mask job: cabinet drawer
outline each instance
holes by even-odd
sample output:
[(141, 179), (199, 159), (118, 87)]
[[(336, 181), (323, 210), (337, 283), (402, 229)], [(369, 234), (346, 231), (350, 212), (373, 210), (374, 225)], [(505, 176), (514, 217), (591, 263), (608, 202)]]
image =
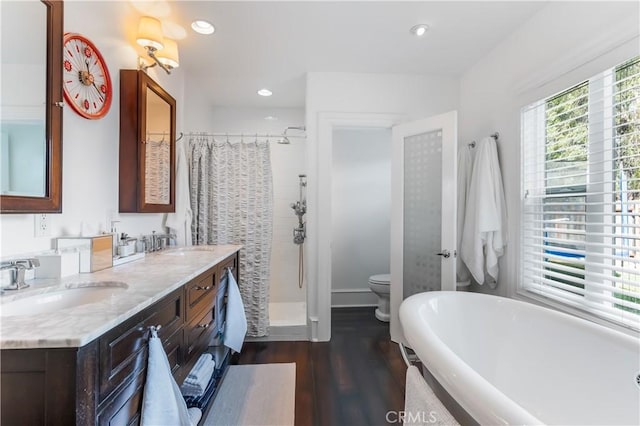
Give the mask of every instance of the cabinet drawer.
[[(159, 335), (166, 347), (167, 341), (180, 335), (179, 330), (183, 322), (182, 289), (174, 292), (162, 300), (155, 306), (145, 310), (108, 332), (99, 339), (100, 362), (99, 367), (99, 401), (103, 400), (118, 387), (122, 385), (146, 366), (147, 352), (147, 346), (150, 326), (161, 325)], [(180, 363), (182, 359), (176, 358), (176, 362)]]
[(194, 354), (198, 354), (208, 347), (210, 338), (215, 328), (215, 307), (212, 306), (211, 308), (204, 312), (204, 314), (196, 319), (185, 327), (185, 343), (187, 360), (191, 358)]
[(143, 397), (143, 393), (146, 375), (146, 371), (140, 371), (129, 383), (116, 393), (110, 399), (100, 411), (96, 419), (96, 424), (100, 426), (106, 426), (119, 425), (126, 426), (133, 425), (137, 426), (140, 423)]
[(186, 322), (190, 322), (196, 317), (201, 315), (204, 310), (210, 309), (214, 304), (214, 299), (217, 288), (218, 280), (217, 272), (207, 272), (204, 276), (200, 276), (189, 283), (185, 286), (186, 310)]
[(179, 330), (170, 337), (163, 344), (164, 349), (167, 355), (172, 374), (176, 376), (178, 371), (184, 362), (183, 345), (183, 330)]

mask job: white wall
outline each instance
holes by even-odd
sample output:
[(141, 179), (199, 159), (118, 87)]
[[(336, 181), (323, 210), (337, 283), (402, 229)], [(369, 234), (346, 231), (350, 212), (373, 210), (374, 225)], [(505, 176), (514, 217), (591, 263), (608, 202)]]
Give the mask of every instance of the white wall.
[(392, 117), (397, 121), (421, 118), (457, 109), (459, 98), (459, 79), (453, 76), (343, 73), (312, 72), (307, 74), (306, 119), (308, 142), (309, 206), (308, 223), (308, 275), (309, 286), (308, 307), (311, 324), (311, 335), (313, 340), (327, 341), (330, 337), (330, 244), (326, 239), (330, 234), (331, 201), (321, 200), (320, 186), (329, 180), (330, 157), (325, 156), (332, 137), (331, 132), (321, 135), (322, 121), (326, 121), (327, 115), (342, 116), (347, 126), (349, 114), (360, 117), (349, 125), (358, 125), (357, 121), (384, 121)]
[(391, 142), (392, 138), (390, 129), (362, 128), (336, 128), (333, 133), (332, 194), (332, 306), (376, 305), (378, 298), (369, 290), (368, 279), (371, 275), (389, 273), (390, 251), (391, 173)]
[[(163, 214), (117, 214), (118, 206), (119, 91), (119, 69), (136, 69), (138, 56), (134, 38), (139, 14), (126, 2), (90, 2), (74, 1), (64, 3), (64, 31), (80, 33), (88, 38), (98, 47), (106, 61), (113, 85), (113, 99), (110, 111), (101, 120), (85, 120), (66, 106), (63, 115), (63, 197), (62, 214), (51, 214), (51, 237), (34, 238), (34, 215), (26, 214), (0, 216), (1, 257), (36, 252), (52, 248), (52, 238), (62, 235), (78, 235), (83, 222), (96, 232), (108, 229), (110, 216), (115, 216), (120, 221), (119, 230), (134, 235), (162, 229)], [(169, 76), (161, 70), (152, 69), (149, 74), (165, 88), (177, 101), (177, 129), (182, 128), (183, 107), (183, 75), (179, 68)]]
[(510, 241), (505, 254), (499, 263), (501, 271), (496, 290), (474, 284), (472, 290), (494, 293), (505, 296), (513, 294), (518, 278), (518, 242), (520, 191), (520, 108), (535, 100), (542, 99), (594, 75), (607, 68), (639, 54), (638, 44), (639, 14), (637, 2), (551, 2), (464, 74), (461, 80), (459, 124), (459, 143), (464, 144), (497, 131), (501, 134), (498, 144), (507, 203)]
[[(300, 290), (298, 286), (298, 264), (299, 248), (292, 241), (292, 230), (297, 224), (297, 218), (289, 205), (298, 200), (299, 194), (298, 175), (306, 173), (306, 140), (302, 138), (292, 138), (289, 145), (277, 144), (275, 137), (270, 145), (273, 180), (274, 206), (274, 220), (271, 258), (270, 302), (278, 303), (289, 302), (306, 302), (306, 282)], [(196, 131), (242, 133), (249, 135), (254, 133), (281, 134), (287, 126), (304, 126), (304, 110), (295, 108), (280, 108), (276, 109), (258, 108), (212, 107), (202, 106), (188, 116), (188, 131)], [(288, 133), (292, 135), (299, 135), (304, 133), (290, 129)], [(276, 116), (277, 120), (264, 120), (265, 116)], [(246, 136), (250, 141), (252, 136)]]

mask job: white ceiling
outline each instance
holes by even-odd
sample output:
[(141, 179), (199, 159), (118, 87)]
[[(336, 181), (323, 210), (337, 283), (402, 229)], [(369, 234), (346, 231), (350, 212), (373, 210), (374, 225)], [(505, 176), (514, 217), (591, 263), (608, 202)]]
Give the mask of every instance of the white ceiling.
[[(543, 6), (545, 2), (485, 2), (481, 1), (459, 2), (265, 2), (221, 2), (182, 1), (171, 3), (170, 19), (187, 28), (187, 37), (179, 42), (181, 67), (186, 74), (188, 86), (196, 85), (200, 93), (216, 106), (281, 107), (303, 107), (305, 95), (305, 73), (309, 71), (424, 74), (429, 73), (460, 75)], [(193, 19), (207, 19), (215, 25), (217, 31), (211, 36), (198, 35), (189, 28)], [(424, 37), (418, 38), (408, 33), (411, 26), (424, 22), (432, 28)], [(262, 87), (269, 87), (275, 93), (269, 98), (258, 97), (255, 92)]]

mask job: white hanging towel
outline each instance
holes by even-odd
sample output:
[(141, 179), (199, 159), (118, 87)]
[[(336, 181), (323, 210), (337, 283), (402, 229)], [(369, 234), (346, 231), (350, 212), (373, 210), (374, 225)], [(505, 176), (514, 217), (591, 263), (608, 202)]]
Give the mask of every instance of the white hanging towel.
[(183, 246), (188, 246), (192, 245), (192, 235), (191, 231), (192, 217), (192, 212), (190, 202), (190, 193), (187, 156), (185, 147), (186, 141), (183, 139), (176, 143), (176, 176), (175, 213), (167, 213), (165, 226), (171, 229), (171, 232), (175, 233), (178, 245)]
[(224, 345), (237, 352), (241, 350), (247, 329), (247, 323), (245, 311), (238, 285), (232, 272), (227, 269), (228, 284), (228, 296), (226, 318), (226, 323), (224, 335)]
[[(458, 149), (457, 168), (457, 246), (459, 251), (462, 245), (462, 239), (466, 208), (466, 203), (471, 180), (472, 164), (471, 150), (466, 145)], [(458, 261), (456, 264), (456, 274), (457, 286), (468, 286), (470, 283), (470, 273), (464, 262)]]
[(171, 369), (160, 339), (157, 335), (157, 330), (152, 327), (148, 347), (148, 360), (146, 380), (143, 396), (143, 402), (141, 416), (141, 426), (169, 425), (184, 426), (195, 426), (197, 422), (193, 422), (192, 417), (196, 418), (199, 410), (188, 409), (180, 390), (171, 373)]
[(477, 145), (466, 206), (465, 219), (460, 250), (462, 259), (476, 281), (480, 284), (485, 283), (485, 271), (493, 281), (497, 281), (499, 272), (498, 259), (503, 255), (507, 240), (507, 226), (506, 207), (497, 150), (496, 141), (491, 137), (485, 137)]

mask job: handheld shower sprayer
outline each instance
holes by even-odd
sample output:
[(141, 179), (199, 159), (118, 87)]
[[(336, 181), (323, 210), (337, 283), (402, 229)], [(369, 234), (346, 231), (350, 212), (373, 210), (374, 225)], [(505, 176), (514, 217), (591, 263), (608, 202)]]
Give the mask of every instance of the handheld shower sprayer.
[(291, 204), (291, 207), (298, 218), (298, 226), (293, 229), (293, 243), (299, 246), (299, 259), (298, 282), (299, 288), (302, 288), (304, 279), (304, 253), (303, 246), (306, 236), (306, 224), (303, 219), (307, 209), (306, 202), (306, 192), (307, 182), (305, 174), (299, 174), (299, 200), (296, 202)]
[(291, 207), (298, 218), (298, 225), (293, 231), (293, 238), (294, 244), (298, 245), (303, 244), (306, 236), (306, 225), (303, 218), (306, 213), (306, 185), (307, 187), (306, 175), (302, 174), (299, 177), (299, 200), (291, 204)]

